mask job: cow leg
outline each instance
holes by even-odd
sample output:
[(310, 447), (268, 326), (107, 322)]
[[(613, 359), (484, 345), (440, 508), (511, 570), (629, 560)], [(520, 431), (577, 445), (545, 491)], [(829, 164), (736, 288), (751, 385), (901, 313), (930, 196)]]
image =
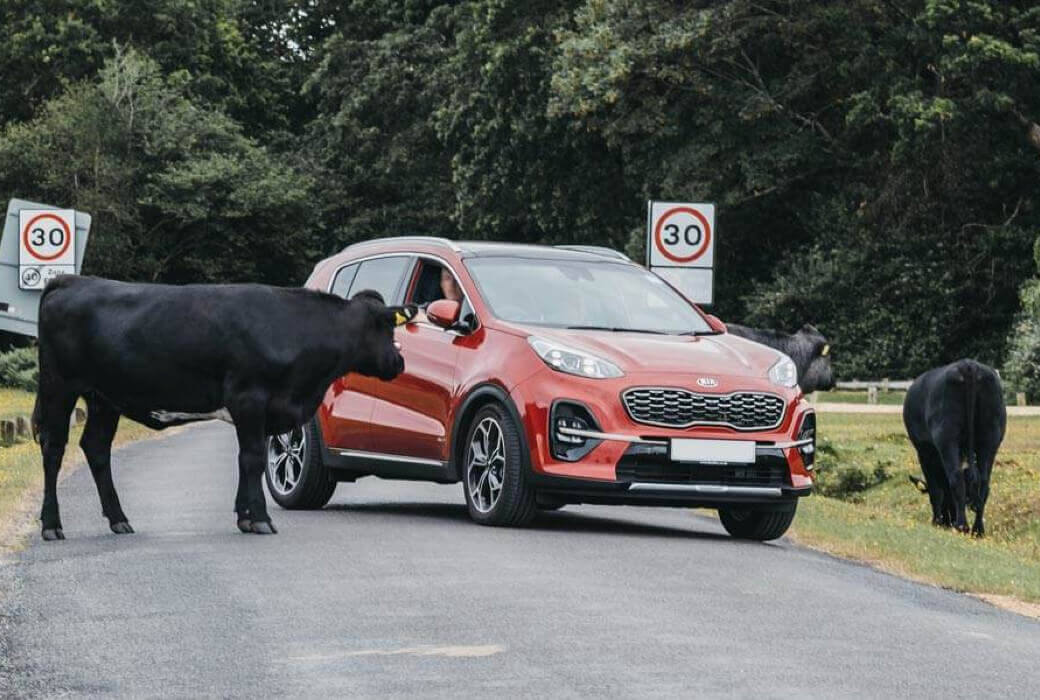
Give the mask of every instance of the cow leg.
[(239, 444), (239, 484), (236, 506), (239, 530), (258, 534), (277, 534), (276, 530), (268, 516), (262, 484), (262, 477), (267, 461), (265, 423), (266, 407), (266, 397), (257, 396), (229, 407), (234, 422)]
[(129, 534), (134, 532), (121, 507), (111, 474), (111, 447), (117, 428), (120, 414), (110, 403), (95, 394), (88, 397), (87, 403), (88, 413), (86, 425), (80, 441), (80, 445), (87, 460), (97, 488), (102, 508), (102, 513), (108, 520), (112, 531), (117, 534)]
[(977, 537), (983, 537), (985, 533), (983, 516), (985, 505), (988, 499), (991, 472), (996, 455), (996, 448), (989, 449), (983, 448), (978, 450), (977, 455), (978, 482), (976, 500), (973, 505), (976, 512), (975, 518), (972, 528), (972, 534)]
[(41, 448), (44, 476), (44, 494), (40, 520), (43, 539), (48, 541), (65, 539), (59, 511), (56, 489), (58, 475), (61, 467), (70, 428), (70, 418), (78, 396), (59, 380), (45, 377), (42, 372), (34, 412), (34, 422)]
[(932, 509), (933, 516), (932, 523), (937, 526), (948, 526), (950, 522), (945, 522), (944, 513), (945, 487), (946, 480), (940, 457), (932, 446), (926, 444), (917, 448), (918, 455), (922, 470), (926, 480), (927, 490)]
[(961, 469), (960, 450), (959, 445), (954, 440), (941, 450), (943, 469), (947, 478), (949, 502), (945, 508), (952, 520), (951, 526), (961, 532), (968, 532), (965, 509), (966, 505), (966, 488), (964, 475)]

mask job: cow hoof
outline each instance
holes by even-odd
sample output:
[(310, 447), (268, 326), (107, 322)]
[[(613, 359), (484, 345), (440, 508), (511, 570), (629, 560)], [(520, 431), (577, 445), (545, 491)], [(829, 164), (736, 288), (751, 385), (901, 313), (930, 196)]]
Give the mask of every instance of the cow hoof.
[(64, 540), (65, 537), (61, 528), (54, 528), (50, 529), (42, 529), (42, 537), (44, 541)]
[(240, 531), (247, 534), (252, 532), (252, 520), (245, 518), (240, 518), (237, 522), (237, 526)]
[(135, 532), (128, 522), (124, 521), (123, 522), (111, 523), (110, 528), (113, 533), (120, 534), (132, 534)]
[(277, 531), (272, 523), (264, 521), (254, 521), (251, 525), (251, 532), (262, 535), (273, 534), (277, 534)]

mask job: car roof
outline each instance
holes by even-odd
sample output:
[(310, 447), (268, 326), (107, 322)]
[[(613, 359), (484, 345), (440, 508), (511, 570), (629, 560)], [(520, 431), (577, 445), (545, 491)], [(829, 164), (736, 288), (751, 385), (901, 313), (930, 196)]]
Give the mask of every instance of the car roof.
[(370, 246), (392, 246), (406, 253), (407, 244), (447, 248), (463, 258), (500, 257), (567, 260), (594, 263), (609, 261), (620, 263), (631, 262), (624, 254), (609, 248), (598, 246), (553, 246), (487, 241), (454, 241), (444, 238), (425, 236), (401, 236), (371, 239), (356, 243), (343, 250), (343, 253), (359, 251)]

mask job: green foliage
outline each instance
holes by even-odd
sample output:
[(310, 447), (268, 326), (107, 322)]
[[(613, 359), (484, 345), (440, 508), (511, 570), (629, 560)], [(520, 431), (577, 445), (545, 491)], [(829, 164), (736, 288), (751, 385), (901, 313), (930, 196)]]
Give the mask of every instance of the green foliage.
[(37, 349), (33, 347), (26, 347), (13, 350), (0, 354), (0, 386), (28, 391), (36, 391), (37, 387), (39, 370), (38, 371)]
[(84, 269), (90, 273), (123, 279), (182, 282), (204, 280), (241, 281), (262, 279), (274, 283), (300, 283), (314, 244), (307, 200), (309, 181), (272, 157), (265, 148), (246, 136), (232, 119), (191, 99), (187, 85), (176, 76), (164, 77), (155, 62), (131, 49), (106, 62), (95, 81), (75, 84), (64, 94), (45, 103), (33, 121), (8, 127), (0, 136), (0, 189), (43, 201), (58, 202), (94, 214), (94, 232)]
[[(1008, 355), (1005, 367), (1005, 388), (1011, 393), (1020, 391), (1026, 393), (1028, 400), (1033, 403), (1040, 399), (1040, 279), (1032, 279), (1023, 284), (1021, 292), (1021, 311), (1016, 317), (1008, 338)], [(1040, 238), (1037, 238), (1034, 255), (1038, 269), (1040, 269)]]
[[(840, 445), (825, 437), (821, 437), (818, 446), (818, 458), (814, 491), (821, 495), (856, 502), (860, 500), (863, 492), (881, 484), (890, 479), (893, 460), (889, 455), (895, 450), (887, 445), (862, 445), (854, 444)], [(897, 443), (905, 443), (903, 436), (899, 433)]]

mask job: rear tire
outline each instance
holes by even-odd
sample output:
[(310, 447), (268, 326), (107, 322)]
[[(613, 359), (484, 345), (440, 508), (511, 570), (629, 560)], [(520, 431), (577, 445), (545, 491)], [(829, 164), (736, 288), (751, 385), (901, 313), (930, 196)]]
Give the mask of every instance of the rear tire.
[(489, 404), (478, 411), (470, 424), (463, 452), (463, 486), (470, 517), (479, 524), (497, 526), (521, 526), (530, 521), (537, 509), (535, 492), (528, 480), (528, 460), (523, 448), (518, 427), (506, 409), (500, 404)]
[(316, 421), (312, 420), (302, 426), (282, 435), (270, 436), (268, 440), (268, 461), (265, 476), (268, 492), (281, 507), (288, 509), (319, 509), (325, 506), (332, 497), (337, 484), (321, 458), (320, 437)]
[(796, 505), (787, 510), (758, 510), (747, 508), (720, 508), (718, 512), (723, 526), (730, 535), (737, 538), (761, 541), (773, 540), (779, 538), (786, 532), (793, 521), (796, 513)]

